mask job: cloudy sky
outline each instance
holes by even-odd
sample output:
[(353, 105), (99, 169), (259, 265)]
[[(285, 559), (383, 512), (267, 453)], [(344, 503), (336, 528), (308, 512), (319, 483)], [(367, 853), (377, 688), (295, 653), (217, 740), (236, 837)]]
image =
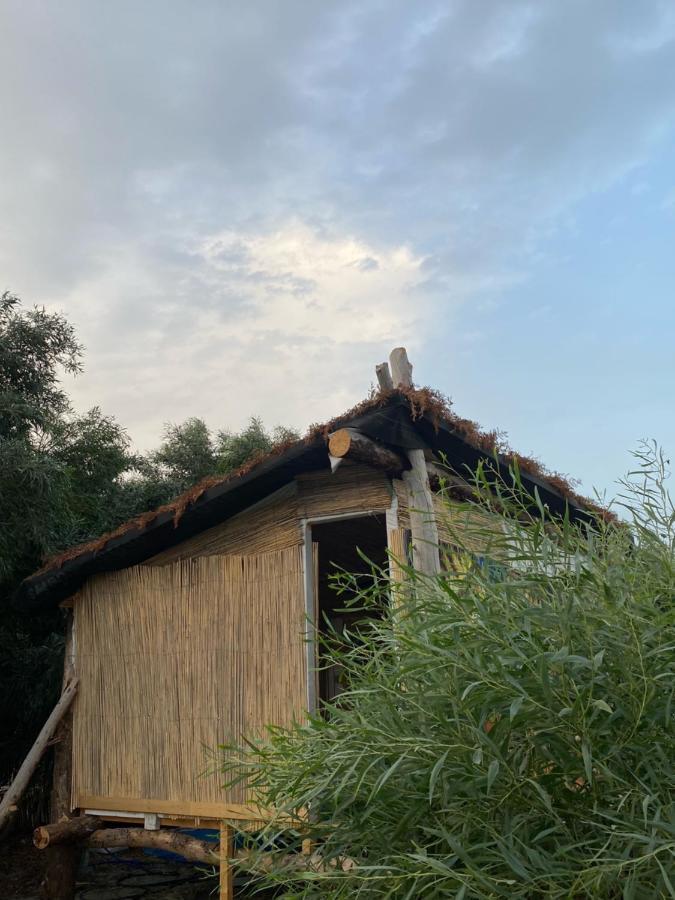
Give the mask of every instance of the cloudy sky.
[(399, 343), (408, 346), (417, 380), (447, 392), (459, 413), (507, 431), (513, 446), (581, 479), (584, 489), (607, 488), (629, 465), (628, 451), (643, 437), (654, 437), (675, 452), (675, 147), (675, 5), (657, 0), (503, 0), (356, 0), (262, 0), (258, 3), (196, 0), (1, 0), (0, 21), (2, 135), (0, 139), (0, 287), (68, 314), (86, 347), (86, 373), (69, 386), (78, 410), (97, 404), (123, 422), (139, 447), (156, 444), (164, 423), (199, 414), (214, 426), (239, 427), (251, 414), (300, 428), (341, 411), (363, 397), (373, 380), (373, 366)]

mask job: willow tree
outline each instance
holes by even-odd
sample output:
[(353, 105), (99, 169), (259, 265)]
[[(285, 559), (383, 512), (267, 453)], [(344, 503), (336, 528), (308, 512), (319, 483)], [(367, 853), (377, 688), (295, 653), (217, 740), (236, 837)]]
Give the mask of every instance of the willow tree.
[[(525, 496), (516, 471), (510, 483), (495, 484), (494, 473), (478, 472), (476, 499), (487, 515), (451, 516), (456, 526), (442, 574), (424, 578), (402, 562), (406, 578), (392, 583), (387, 572), (374, 570), (368, 589), (343, 577), (336, 585), (349, 605), (390, 610), (350, 637), (332, 641), (332, 661), (342, 667), (348, 689), (318, 717), (289, 729), (271, 729), (264, 740), (225, 750), (223, 767), (228, 781), (246, 779), (255, 799), (287, 816), (272, 823), (255, 844), (250, 864), (263, 886), (280, 886), (282, 896), (314, 898), (652, 898), (675, 895), (675, 740), (673, 726), (675, 635), (675, 512), (665, 486), (665, 462), (654, 449), (642, 448), (636, 470), (624, 483), (620, 521), (599, 517), (587, 527), (552, 517), (536, 497)], [(304, 839), (313, 841), (314, 854), (303, 857), (298, 851)]]

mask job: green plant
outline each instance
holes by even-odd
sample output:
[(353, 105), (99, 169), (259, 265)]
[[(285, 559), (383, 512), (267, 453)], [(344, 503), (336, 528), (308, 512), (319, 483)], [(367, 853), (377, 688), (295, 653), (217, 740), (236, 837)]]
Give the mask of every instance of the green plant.
[[(246, 780), (255, 799), (293, 819), (294, 831), (280, 818), (267, 828), (250, 862), (263, 887), (280, 886), (285, 897), (362, 898), (675, 898), (675, 846), (673, 698), (675, 565), (675, 511), (665, 486), (665, 462), (656, 449), (644, 446), (618, 500), (624, 521), (594, 520), (590, 526), (552, 517), (536, 496), (526, 496), (516, 469), (507, 485), (487, 466), (476, 473), (477, 502), (489, 516), (463, 515), (454, 507), (447, 510), (454, 533), (451, 560), (482, 541), (486, 557), (499, 561), (504, 569), (475, 564), (450, 567), (437, 578), (423, 577), (407, 565), (404, 585), (392, 584), (387, 572), (375, 571), (366, 590), (343, 578), (338, 589), (366, 610), (395, 598), (384, 618), (373, 617), (346, 646), (333, 642), (332, 655), (345, 671), (349, 687), (327, 714), (287, 729), (271, 728), (265, 740), (225, 749), (223, 766), (228, 783)], [(311, 838), (316, 849), (307, 866), (296, 852), (302, 838)]]

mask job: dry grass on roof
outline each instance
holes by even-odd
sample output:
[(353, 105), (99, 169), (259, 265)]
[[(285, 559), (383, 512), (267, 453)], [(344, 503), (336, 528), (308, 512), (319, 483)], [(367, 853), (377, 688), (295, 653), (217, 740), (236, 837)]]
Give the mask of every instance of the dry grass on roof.
[(169, 503), (128, 520), (115, 529), (86, 543), (75, 546), (47, 560), (34, 577), (50, 569), (59, 568), (66, 562), (86, 553), (101, 551), (112, 540), (134, 530), (143, 530), (163, 514), (172, 512), (174, 525), (177, 526), (185, 511), (198, 502), (209, 489), (243, 477), (264, 463), (279, 456), (294, 446), (309, 445), (321, 439), (327, 442), (329, 434), (349, 421), (367, 412), (384, 406), (395, 398), (406, 398), (413, 421), (423, 418), (428, 419), (437, 431), (442, 423), (451, 428), (471, 446), (488, 455), (500, 454), (507, 463), (515, 465), (523, 472), (541, 480), (567, 500), (608, 520), (616, 521), (614, 514), (576, 492), (574, 482), (564, 475), (550, 471), (537, 459), (519, 454), (509, 448), (504, 433), (498, 430), (482, 430), (476, 422), (453, 413), (451, 401), (441, 393), (431, 388), (418, 388), (402, 388), (376, 393), (327, 423), (311, 425), (304, 437), (296, 441), (288, 439), (273, 446), (269, 452), (257, 454), (240, 468), (225, 475), (209, 476), (188, 489)]

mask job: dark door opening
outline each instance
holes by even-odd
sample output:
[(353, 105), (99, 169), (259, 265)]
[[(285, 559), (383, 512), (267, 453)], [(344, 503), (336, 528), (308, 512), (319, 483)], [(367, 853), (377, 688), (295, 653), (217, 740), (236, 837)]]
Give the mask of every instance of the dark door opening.
[(312, 541), (318, 544), (318, 601), (317, 605), (319, 640), (319, 696), (321, 704), (335, 699), (343, 690), (338, 666), (327, 666), (322, 649), (322, 638), (331, 629), (340, 634), (346, 629), (353, 629), (366, 615), (363, 610), (344, 608), (348, 605), (346, 595), (337, 592), (331, 576), (342, 570), (361, 578), (361, 582), (365, 587), (372, 565), (383, 566), (387, 564), (387, 536), (385, 515), (373, 515), (339, 520), (312, 525)]

